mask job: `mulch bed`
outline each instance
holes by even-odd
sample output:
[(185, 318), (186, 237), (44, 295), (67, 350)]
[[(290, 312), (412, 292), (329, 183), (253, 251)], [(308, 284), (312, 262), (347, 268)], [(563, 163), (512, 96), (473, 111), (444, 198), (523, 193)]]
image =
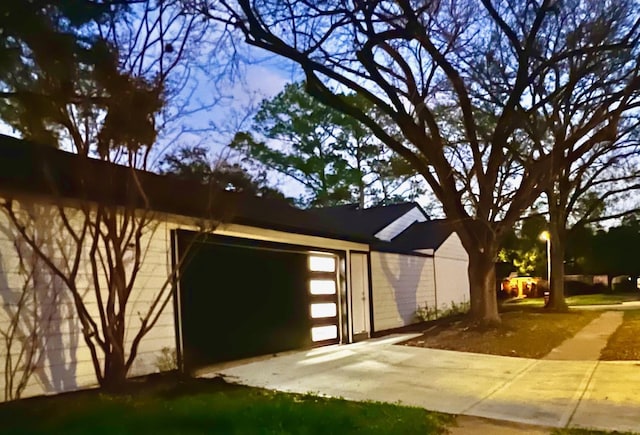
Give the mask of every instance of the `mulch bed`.
[(544, 310), (507, 311), (501, 314), (502, 323), (498, 326), (484, 326), (471, 321), (464, 317), (449, 320), (444, 319), (423, 325), (422, 336), (413, 339), (403, 343), (403, 345), (507, 356), (534, 358), (542, 358), (565, 340), (571, 337), (599, 315), (599, 312), (581, 312), (573, 311), (564, 313), (550, 312)]

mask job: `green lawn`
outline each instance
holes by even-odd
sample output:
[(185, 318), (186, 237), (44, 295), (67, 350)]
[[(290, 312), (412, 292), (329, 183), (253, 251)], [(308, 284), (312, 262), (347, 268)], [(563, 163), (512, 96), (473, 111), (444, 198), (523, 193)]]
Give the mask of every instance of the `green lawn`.
[(622, 325), (609, 337), (606, 347), (601, 352), (600, 360), (640, 360), (640, 336), (638, 333), (640, 330), (640, 310), (625, 311)]
[[(455, 425), (455, 416), (405, 406), (368, 402), (352, 402), (347, 400), (322, 398), (316, 396), (281, 393), (260, 389), (227, 384), (219, 380), (190, 380), (180, 383), (167, 379), (138, 384), (134, 392), (118, 395), (102, 393), (95, 390), (22, 400), (0, 405), (1, 434), (119, 434), (187, 435), (192, 434), (378, 434), (443, 434)], [(555, 435), (605, 435), (619, 433), (576, 429), (559, 429), (551, 432)]]
[[(566, 297), (567, 304), (571, 306), (598, 305), (620, 304), (629, 301), (640, 300), (640, 292), (632, 292), (630, 293), (608, 293), (572, 296)], [(505, 301), (502, 305), (506, 307), (513, 306), (541, 307), (545, 304), (543, 298), (523, 298), (525, 299), (520, 299)]]
[(597, 305), (616, 304), (620, 304), (623, 302), (638, 300), (640, 299), (640, 292), (634, 292), (630, 293), (611, 293), (587, 295), (571, 296), (566, 298), (567, 305)]
[(505, 300), (502, 304), (502, 308), (519, 307), (527, 307), (540, 308), (544, 306), (544, 302), (543, 298), (522, 298), (520, 299), (513, 299)]
[(622, 432), (612, 431), (614, 432), (586, 429), (558, 429), (554, 431), (553, 430), (552, 435), (636, 435), (632, 432)]
[(3, 433), (18, 434), (175, 434), (412, 434), (442, 434), (446, 425), (452, 424), (454, 417), (421, 409), (387, 404), (350, 402), (345, 400), (320, 398), (315, 396), (278, 393), (259, 389), (230, 385), (214, 380), (193, 380), (177, 385), (171, 384), (160, 388), (141, 385), (136, 393), (113, 395), (90, 391), (43, 398), (28, 399), (0, 405), (0, 420)]

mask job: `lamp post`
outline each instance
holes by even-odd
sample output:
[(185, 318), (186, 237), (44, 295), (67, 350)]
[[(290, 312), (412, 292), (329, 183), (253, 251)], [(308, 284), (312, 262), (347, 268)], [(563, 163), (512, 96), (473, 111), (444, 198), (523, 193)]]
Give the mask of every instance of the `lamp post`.
[[(546, 242), (547, 260), (547, 280), (550, 292), (551, 286), (551, 239), (549, 231), (545, 230), (540, 234), (539, 239)], [(545, 307), (548, 302), (548, 296), (549, 295), (545, 294)]]

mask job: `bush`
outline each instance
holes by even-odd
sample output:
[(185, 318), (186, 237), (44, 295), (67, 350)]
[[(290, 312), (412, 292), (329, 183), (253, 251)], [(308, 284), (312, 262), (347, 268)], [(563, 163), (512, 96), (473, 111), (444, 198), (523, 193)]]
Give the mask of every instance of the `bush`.
[(172, 349), (168, 347), (163, 347), (160, 354), (156, 358), (155, 364), (158, 371), (163, 372), (171, 371), (177, 369), (177, 353), (176, 349)]
[(577, 281), (566, 281), (565, 284), (565, 296), (587, 295), (592, 294), (597, 294), (601, 293), (606, 292), (606, 288), (602, 283), (594, 284), (588, 284), (583, 282)]
[(632, 280), (624, 280), (613, 285), (613, 291), (620, 292), (630, 292), (635, 291), (638, 289), (637, 288), (634, 281)]
[(602, 283), (595, 283), (597, 284), (593, 284), (592, 286), (595, 291), (595, 293), (607, 293), (611, 291), (608, 286)]
[(426, 302), (424, 306), (418, 306), (415, 313), (415, 316), (418, 321), (424, 322), (436, 319), (438, 316), (436, 307), (430, 307)]

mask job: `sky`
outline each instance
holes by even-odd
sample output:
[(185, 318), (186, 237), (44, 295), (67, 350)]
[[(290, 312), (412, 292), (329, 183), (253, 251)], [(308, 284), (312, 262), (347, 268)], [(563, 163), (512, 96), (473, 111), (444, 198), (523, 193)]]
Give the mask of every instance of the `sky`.
[[(217, 67), (206, 59), (211, 53), (202, 52), (202, 58), (197, 60), (196, 64), (188, 66), (190, 76), (177, 95), (172, 95), (169, 102), (170, 120), (160, 132), (157, 142), (152, 149), (151, 168), (156, 168), (164, 154), (182, 145), (201, 145), (210, 149), (210, 158), (212, 162), (220, 158), (240, 158), (230, 154), (227, 146), (237, 131), (250, 129), (252, 116), (260, 102), (273, 97), (283, 90), (286, 84), (300, 79), (299, 70), (292, 64), (287, 64), (277, 57), (262, 50), (244, 44), (238, 47), (242, 50), (238, 70), (234, 77), (221, 81), (213, 70)], [(296, 183), (274, 175), (273, 180), (287, 195), (299, 195), (303, 191)], [(0, 134), (20, 137), (19, 133), (0, 121)]]
[[(179, 97), (188, 102), (186, 109), (187, 115), (177, 117), (161, 134), (155, 148), (152, 164), (158, 164), (163, 154), (182, 145), (200, 145), (208, 148), (212, 163), (219, 159), (224, 158), (234, 161), (242, 157), (229, 150), (228, 145), (236, 132), (250, 129), (253, 116), (259, 105), (263, 100), (272, 98), (282, 91), (286, 84), (302, 79), (298, 67), (262, 50), (245, 45), (240, 47), (243, 51), (238, 71), (233, 77), (220, 80), (204, 66), (192, 69), (190, 80)], [(283, 176), (273, 174), (269, 180), (289, 196), (298, 196), (304, 192), (300, 184)]]

